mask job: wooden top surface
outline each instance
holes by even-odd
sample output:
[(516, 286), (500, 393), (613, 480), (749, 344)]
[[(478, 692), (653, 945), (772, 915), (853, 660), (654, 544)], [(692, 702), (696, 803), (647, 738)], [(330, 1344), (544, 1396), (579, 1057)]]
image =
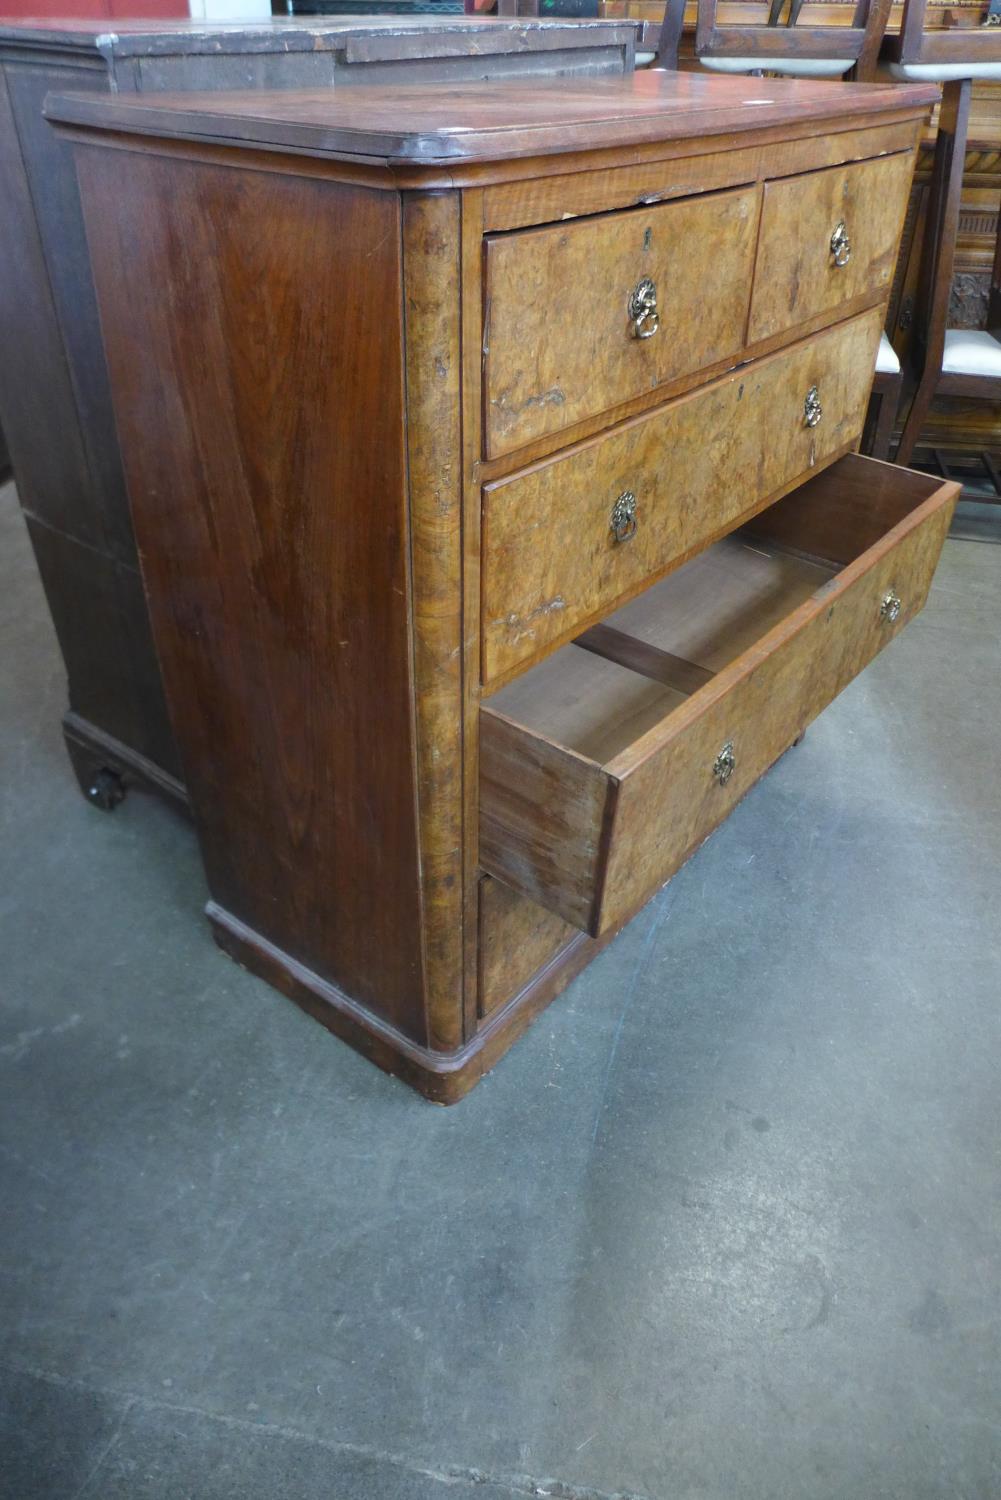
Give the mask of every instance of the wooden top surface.
[(258, 22), (210, 22), (180, 19), (174, 20), (26, 18), (22, 20), (0, 16), (0, 44), (1, 48), (72, 49), (122, 56), (249, 52), (353, 50), (365, 43), (365, 60), (376, 60), (384, 47), (387, 56), (400, 57), (402, 41), (409, 57), (547, 50), (555, 46), (575, 49), (614, 44), (617, 40), (637, 34), (641, 21), (513, 18), (419, 15), (389, 16), (307, 17)]
[(843, 129), (847, 123), (893, 111), (920, 113), (939, 98), (937, 85), (861, 85), (646, 70), (626, 77), (451, 85), (370, 86), (308, 91), (165, 94), (156, 96), (50, 95), (45, 110), (51, 120), (97, 129), (197, 141), (276, 147), (318, 154), (410, 166), (486, 161), (745, 132), (778, 126), (791, 127), (828, 119)]

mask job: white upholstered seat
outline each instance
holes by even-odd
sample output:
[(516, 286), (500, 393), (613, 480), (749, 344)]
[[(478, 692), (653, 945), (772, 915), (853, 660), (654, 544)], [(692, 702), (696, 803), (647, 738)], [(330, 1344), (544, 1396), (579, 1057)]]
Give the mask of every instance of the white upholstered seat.
[(723, 57), (704, 56), (699, 58), (700, 65), (706, 69), (727, 73), (747, 74), (757, 70), (765, 72), (777, 72), (786, 76), (808, 78), (841, 77), (854, 66), (854, 59), (803, 59), (760, 56), (756, 57)]
[(988, 332), (981, 330), (950, 329), (946, 331), (942, 367), (943, 374), (978, 375), (1001, 378), (1001, 342)]
[(901, 369), (900, 361), (885, 332), (881, 336), (875, 364), (876, 373), (889, 374), (899, 374)]
[(1001, 62), (919, 63), (892, 63), (887, 66), (892, 78), (903, 81), (945, 82), (964, 79), (1001, 80)]

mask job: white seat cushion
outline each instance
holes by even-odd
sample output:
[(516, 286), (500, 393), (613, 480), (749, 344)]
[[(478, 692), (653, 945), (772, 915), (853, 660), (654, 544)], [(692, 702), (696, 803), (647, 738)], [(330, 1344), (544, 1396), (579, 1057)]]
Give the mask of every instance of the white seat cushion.
[(801, 59), (769, 57), (717, 57), (707, 56), (699, 59), (700, 65), (706, 69), (728, 73), (748, 73), (758, 70), (769, 72), (778, 72), (791, 77), (841, 77), (853, 67), (854, 59)]
[(881, 335), (875, 366), (876, 373), (899, 374), (901, 369), (900, 362), (895, 350), (884, 331)]
[(946, 333), (942, 369), (944, 373), (1001, 377), (1001, 343), (988, 332), (982, 330), (948, 329)]
[(888, 69), (892, 77), (901, 81), (928, 81), (943, 82), (967, 78), (1001, 80), (1001, 62), (961, 63), (912, 63), (908, 64), (890, 63)]

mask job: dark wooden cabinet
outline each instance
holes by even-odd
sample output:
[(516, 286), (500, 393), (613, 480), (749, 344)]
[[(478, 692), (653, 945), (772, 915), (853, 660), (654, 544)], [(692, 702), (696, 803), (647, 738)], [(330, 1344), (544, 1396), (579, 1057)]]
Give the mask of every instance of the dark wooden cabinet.
[[(602, 76), (632, 70), (636, 26), (628, 22), (586, 25), (417, 17), (401, 20), (368, 17), (244, 26), (152, 21), (0, 23), (0, 417), (18, 482), (18, 490), (67, 670), (70, 705), (64, 723), (67, 744), (83, 790), (101, 805), (111, 806), (132, 779), (184, 802), (182, 775), (148, 622), (111, 404), (72, 159), (42, 117), (43, 99), (51, 90), (122, 96), (197, 89), (339, 87), (370, 79), (392, 89), (408, 80), (492, 80), (552, 73)], [(169, 459), (161, 477), (166, 496), (176, 479)]]
[(54, 100), (49, 112), (75, 146), (118, 421), (152, 619), (211, 887), (210, 916), (221, 945), (379, 1063), (446, 1103), (466, 1091), (538, 1011), (667, 878), (833, 697), (923, 606), (957, 487), (856, 456), (928, 90), (649, 73), (622, 80), (320, 93)]

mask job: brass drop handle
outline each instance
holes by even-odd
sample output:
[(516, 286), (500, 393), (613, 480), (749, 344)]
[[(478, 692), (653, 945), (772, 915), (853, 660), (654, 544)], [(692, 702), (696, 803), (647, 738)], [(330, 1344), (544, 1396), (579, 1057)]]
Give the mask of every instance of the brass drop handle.
[(643, 278), (630, 293), (628, 305), (628, 315), (631, 321), (631, 332), (633, 337), (646, 340), (656, 334), (659, 328), (659, 314), (657, 306), (657, 287), (651, 278)]
[(712, 769), (712, 775), (720, 787), (725, 786), (733, 773), (736, 763), (733, 742), (727, 741), (722, 747), (714, 762)]
[(630, 491), (626, 491), (618, 496), (612, 509), (610, 520), (610, 528), (616, 543), (624, 543), (635, 535), (637, 528), (637, 504), (636, 495)]
[(818, 388), (814, 384), (807, 392), (804, 402), (804, 423), (809, 428), (817, 427), (822, 417), (823, 411), (819, 396)]
[(886, 593), (881, 602), (880, 609), (880, 620), (893, 625), (899, 617), (902, 609), (902, 602), (899, 596), (892, 589)]
[(841, 220), (837, 223), (833, 231), (830, 242), (830, 251), (833, 257), (834, 265), (839, 268), (843, 268), (849, 263), (851, 256), (851, 244), (845, 221)]

